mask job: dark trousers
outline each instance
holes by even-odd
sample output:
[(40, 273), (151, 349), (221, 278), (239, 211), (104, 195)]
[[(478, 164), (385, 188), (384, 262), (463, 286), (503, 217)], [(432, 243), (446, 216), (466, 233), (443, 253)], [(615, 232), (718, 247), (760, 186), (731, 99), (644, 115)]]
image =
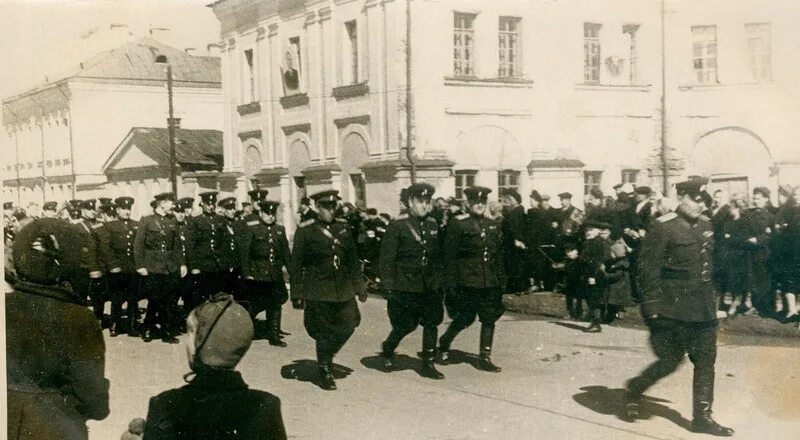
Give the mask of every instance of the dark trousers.
[(693, 388), (693, 406), (695, 416), (710, 410), (714, 397), (715, 364), (717, 351), (716, 340), (716, 321), (704, 322), (688, 322), (659, 318), (648, 322), (650, 329), (650, 342), (653, 350), (658, 359), (648, 367), (638, 377), (632, 378), (628, 384), (628, 390), (635, 395), (640, 396), (650, 387), (658, 381), (677, 370), (686, 354), (694, 365)]
[(478, 318), (482, 324), (480, 353), (486, 355), (491, 352), (495, 323), (503, 314), (505, 310), (502, 300), (502, 294), (499, 288), (485, 288), (481, 289), (461, 287), (456, 289), (456, 294), (448, 296), (453, 314), (453, 320), (450, 324), (440, 340), (440, 346), (442, 350), (449, 350), (451, 343), (460, 332), (467, 328)]
[(120, 273), (108, 273), (108, 288), (111, 298), (111, 316), (112, 322), (118, 325), (122, 325), (123, 315), (123, 304), (127, 304), (128, 321), (135, 321), (138, 317), (138, 298), (137, 285), (139, 276), (133, 273), (118, 272)]
[(355, 329), (360, 324), (361, 316), (355, 298), (345, 302), (334, 302), (305, 300), (304, 325), (308, 333), (316, 342), (317, 359), (320, 364), (330, 366), (336, 353), (342, 348), (352, 335)]
[(104, 277), (94, 279), (89, 277), (89, 271), (85, 269), (78, 269), (70, 278), (70, 283), (75, 291), (81, 298), (88, 299), (96, 318), (101, 322), (104, 315), (104, 305), (106, 297), (106, 281)]
[(413, 332), (419, 325), (423, 327), (423, 336), (422, 347), (423, 357), (427, 360), (432, 360), (434, 356), (438, 334), (438, 326), (442, 323), (444, 314), (443, 297), (441, 291), (427, 291), (425, 292), (393, 292), (387, 301), (388, 313), (392, 329), (382, 346), (384, 353), (388, 355), (396, 350), (403, 338)]
[(263, 311), (266, 316), (266, 328), (269, 335), (276, 336), (279, 330), (279, 318), (282, 304), (285, 300), (283, 295), (284, 291), (281, 287), (282, 282), (273, 282), (250, 280), (242, 280), (241, 296), (243, 305), (247, 308), (254, 323), (257, 315)]
[(162, 332), (169, 334), (175, 332), (173, 315), (175, 307), (177, 295), (177, 285), (179, 278), (177, 274), (166, 274), (150, 273), (146, 276), (141, 277), (140, 286), (147, 298), (148, 302), (144, 322), (145, 327), (150, 330), (154, 329), (156, 324), (159, 324)]
[(750, 285), (752, 294), (752, 299), (753, 305), (758, 311), (761, 316), (771, 316), (775, 315), (775, 295), (772, 288), (771, 272), (767, 256), (762, 254), (756, 254), (751, 257), (751, 281)]
[(229, 269), (223, 269), (217, 273), (216, 286), (216, 290), (210, 293), (224, 292), (234, 296), (240, 295), (239, 273), (240, 273), (239, 269), (233, 268)]
[(217, 272), (201, 272), (198, 274), (193, 274), (187, 275), (187, 277), (191, 286), (190, 292), (183, 292), (184, 298), (185, 308), (192, 309), (208, 299), (211, 295), (217, 291), (217, 287), (218, 279)]

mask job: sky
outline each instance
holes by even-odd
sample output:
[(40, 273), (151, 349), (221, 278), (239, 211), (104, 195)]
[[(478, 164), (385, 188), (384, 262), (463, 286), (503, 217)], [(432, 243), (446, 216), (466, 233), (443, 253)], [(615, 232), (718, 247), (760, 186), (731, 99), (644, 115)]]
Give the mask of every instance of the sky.
[(84, 60), (99, 52), (120, 45), (122, 41), (150, 35), (150, 28), (165, 28), (169, 30), (155, 30), (152, 35), (161, 42), (182, 49), (189, 47), (196, 48), (196, 54), (205, 56), (207, 43), (220, 41), (219, 23), (211, 9), (205, 6), (212, 0), (0, 0), (0, 97), (4, 98), (18, 94), (44, 82), (56, 80)]

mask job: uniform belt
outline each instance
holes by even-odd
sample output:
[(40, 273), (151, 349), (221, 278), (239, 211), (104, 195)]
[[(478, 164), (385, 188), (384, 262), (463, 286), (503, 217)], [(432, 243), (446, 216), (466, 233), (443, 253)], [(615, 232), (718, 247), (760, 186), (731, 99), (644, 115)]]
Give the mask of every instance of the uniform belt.
[(667, 279), (684, 280), (690, 280), (692, 277), (690, 271), (686, 269), (682, 269), (662, 268), (661, 271), (661, 278)]

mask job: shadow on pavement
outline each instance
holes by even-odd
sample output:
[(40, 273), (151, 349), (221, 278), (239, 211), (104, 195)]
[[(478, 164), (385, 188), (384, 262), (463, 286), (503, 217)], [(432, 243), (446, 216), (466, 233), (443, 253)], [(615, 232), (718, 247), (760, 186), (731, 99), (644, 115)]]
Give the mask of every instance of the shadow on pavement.
[[(624, 412), (626, 389), (611, 389), (604, 386), (587, 386), (580, 389), (584, 392), (573, 395), (573, 399), (579, 404), (597, 413), (605, 415), (612, 415), (619, 418)], [(644, 396), (641, 403), (640, 410), (641, 418), (647, 419), (654, 416), (663, 418), (672, 422), (684, 429), (688, 431), (691, 427), (691, 422), (683, 417), (679, 412), (661, 403), (671, 403), (667, 400), (652, 397)]]
[[(398, 371), (413, 370), (418, 372), (421, 367), (421, 360), (404, 354), (396, 354), (394, 360), (394, 365), (391, 371), (393, 372)], [(361, 363), (367, 368), (382, 372), (386, 372), (383, 367), (383, 358), (377, 355), (375, 356), (369, 356), (361, 359)]]
[[(307, 382), (320, 386), (318, 368), (318, 363), (314, 360), (304, 359), (302, 360), (296, 360), (289, 364), (281, 367), (281, 377), (290, 380), (296, 380), (302, 382)], [(333, 377), (337, 380), (343, 379), (350, 375), (353, 371), (351, 368), (336, 364), (334, 364), (332, 370)]]
[(550, 323), (567, 328), (580, 331), (584, 333), (587, 327), (588, 326), (585, 326), (573, 323), (556, 321), (550, 321)]
[(471, 365), (474, 368), (478, 370), (483, 370), (480, 367), (480, 357), (474, 354), (468, 353), (458, 350), (450, 350), (450, 358), (447, 365), (454, 365), (466, 363)]

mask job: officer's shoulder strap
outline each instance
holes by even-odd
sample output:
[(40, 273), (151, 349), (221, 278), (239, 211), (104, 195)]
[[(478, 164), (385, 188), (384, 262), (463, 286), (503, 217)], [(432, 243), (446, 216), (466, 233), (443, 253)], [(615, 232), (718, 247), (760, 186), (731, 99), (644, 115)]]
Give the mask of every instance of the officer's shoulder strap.
[(248, 221), (247, 224), (249, 226), (257, 226), (260, 222), (257, 220), (250, 220), (252, 221)]
[(91, 225), (92, 230), (93, 229), (98, 229), (103, 227), (105, 225), (102, 223), (95, 223)]
[(299, 229), (300, 228), (303, 228), (311, 225), (315, 223), (315, 219), (308, 219), (298, 224)]
[(457, 220), (464, 220), (468, 218), (469, 218), (470, 215), (467, 213), (466, 213), (455, 216), (456, 221)]
[(436, 219), (432, 217), (426, 217), (426, 221), (429, 222), (438, 223)]
[(344, 219), (340, 218), (336, 218), (335, 221), (341, 223), (346, 223), (348, 222)]
[(395, 220), (403, 220), (408, 219), (408, 214), (399, 214), (396, 218), (395, 216)]
[(656, 219), (658, 223), (663, 223), (673, 219), (677, 218), (677, 214), (675, 212), (671, 212), (661, 216)]

